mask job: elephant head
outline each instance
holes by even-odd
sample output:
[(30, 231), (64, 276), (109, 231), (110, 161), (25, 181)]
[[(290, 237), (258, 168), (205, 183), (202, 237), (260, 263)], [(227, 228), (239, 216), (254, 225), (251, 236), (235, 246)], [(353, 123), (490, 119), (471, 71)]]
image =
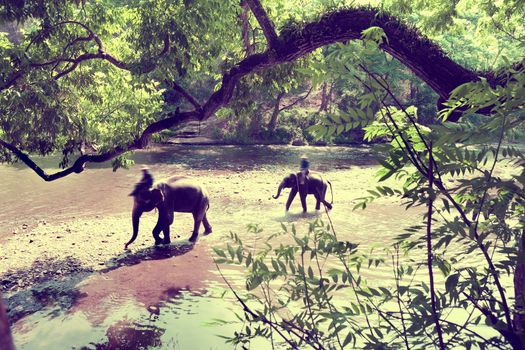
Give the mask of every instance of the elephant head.
[(283, 188), (292, 188), (296, 186), (297, 186), (297, 175), (292, 173), (283, 178), (283, 179), (279, 185), (276, 196), (271, 196), (275, 199), (279, 198), (280, 195)]
[(134, 197), (134, 204), (132, 212), (132, 219), (133, 233), (130, 241), (125, 244), (125, 250), (132, 243), (134, 242), (138, 235), (140, 218), (143, 213), (151, 211), (159, 205), (164, 200), (164, 196), (161, 190), (158, 188), (151, 189), (154, 180), (148, 170), (143, 170), (144, 174), (142, 180), (135, 185), (135, 189), (129, 195)]

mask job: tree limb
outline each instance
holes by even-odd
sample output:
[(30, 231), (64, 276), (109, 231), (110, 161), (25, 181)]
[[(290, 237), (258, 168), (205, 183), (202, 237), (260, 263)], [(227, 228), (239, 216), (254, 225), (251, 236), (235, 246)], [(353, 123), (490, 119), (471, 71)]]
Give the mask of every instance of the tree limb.
[[(480, 73), (461, 66), (452, 60), (438, 47), (416, 30), (402, 23), (394, 17), (373, 8), (362, 8), (344, 9), (324, 15), (316, 21), (290, 31), (278, 38), (258, 0), (246, 0), (254, 13), (270, 41), (270, 48), (261, 53), (255, 53), (245, 58), (223, 74), (221, 87), (212, 93), (201, 109), (184, 112), (174, 112), (166, 118), (150, 124), (138, 138), (126, 145), (117, 147), (113, 150), (97, 155), (81, 155), (73, 166), (55, 174), (47, 175), (44, 171), (39, 172), (27, 155), (3, 141), (2, 145), (11, 151), (48, 182), (75, 172), (80, 172), (86, 162), (103, 162), (128, 151), (144, 148), (152, 134), (190, 120), (205, 120), (230, 101), (235, 87), (239, 80), (246, 75), (283, 63), (293, 61), (323, 46), (334, 43), (360, 39), (362, 31), (372, 26), (381, 27), (389, 38), (388, 43), (384, 43), (379, 47), (398, 59), (431, 87), (443, 99), (447, 99), (452, 90), (462, 84), (476, 81), (483, 76), (491, 83), (495, 83), (499, 77), (495, 74)], [(129, 65), (104, 52), (84, 54), (69, 62), (73, 65), (77, 62), (90, 59), (104, 59), (122, 69), (130, 69)], [(0, 85), (0, 89), (14, 84), (25, 72), (18, 71), (7, 83)], [(66, 71), (62, 71), (56, 79), (72, 71), (71, 66)], [(456, 121), (460, 116), (452, 116), (449, 120)], [(165, 40), (165, 47), (162, 52), (167, 51), (166, 47), (170, 40)]]
[(299, 97), (293, 102), (280, 108), (279, 107), (279, 112), (290, 108), (294, 106), (300, 102), (305, 100), (310, 94), (313, 89), (313, 85), (307, 92), (305, 95)]
[[(14, 85), (18, 80), (24, 76), (33, 68), (43, 68), (50, 65), (54, 65), (53, 70), (61, 63), (69, 63), (69, 66), (55, 75), (53, 79), (57, 80), (73, 71), (81, 62), (94, 59), (99, 59), (106, 60), (120, 69), (131, 70), (131, 65), (118, 59), (112, 55), (105, 52), (102, 42), (98, 36), (86, 25), (77, 21), (63, 21), (55, 25), (55, 27), (60, 25), (71, 24), (79, 25), (88, 32), (88, 37), (78, 37), (67, 44), (64, 48), (64, 53), (70, 47), (79, 42), (95, 41), (97, 48), (97, 53), (91, 53), (87, 52), (82, 54), (75, 58), (58, 57), (49, 61), (43, 62), (29, 62), (26, 66), (21, 68), (10, 76), (3, 84), (0, 84), (0, 91), (7, 89)], [(157, 58), (164, 55), (170, 50), (170, 43), (169, 36), (166, 35), (163, 42), (163, 47)], [(32, 40), (25, 49), (26, 54), (33, 42)]]
[(196, 110), (200, 110), (202, 108), (200, 103), (188, 92), (177, 83), (174, 81), (166, 81), (166, 83), (170, 85), (174, 90), (180, 94), (190, 103), (194, 106)]
[(241, 31), (243, 43), (245, 50), (245, 56), (248, 56), (254, 53), (254, 47), (250, 41), (250, 25), (249, 20), (248, 13), (250, 9), (246, 1), (241, 1), (240, 5), (242, 9), (241, 13), (239, 15), (239, 19), (241, 23), (242, 29), (242, 33)]
[(260, 4), (259, 0), (245, 0), (244, 3), (247, 3), (262, 29), (263, 33), (266, 38), (269, 48), (272, 49), (277, 48), (278, 43), (279, 39), (275, 31), (274, 26), (272, 22), (268, 17), (264, 9)]

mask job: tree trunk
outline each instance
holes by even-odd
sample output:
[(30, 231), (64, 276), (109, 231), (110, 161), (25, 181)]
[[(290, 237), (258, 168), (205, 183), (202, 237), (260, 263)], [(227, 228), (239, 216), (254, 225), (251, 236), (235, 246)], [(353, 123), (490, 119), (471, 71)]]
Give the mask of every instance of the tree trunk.
[(327, 88), (327, 84), (325, 81), (322, 85), (321, 94), (321, 103), (319, 108), (319, 112), (325, 111), (326, 110)]
[(409, 82), (410, 86), (410, 94), (409, 98), (411, 103), (415, 105), (416, 105), (417, 93), (417, 86), (414, 82), (410, 80)]
[(280, 109), (280, 103), (286, 92), (282, 91), (278, 94), (272, 114), (268, 126), (268, 130), (270, 131), (274, 131), (276, 127), (278, 119), (278, 116), (281, 110)]
[(329, 88), (328, 89), (328, 85), (325, 81), (322, 86), (321, 97), (321, 103), (319, 108), (319, 112), (327, 111), (329, 106), (333, 89), (334, 84), (333, 82), (331, 83)]

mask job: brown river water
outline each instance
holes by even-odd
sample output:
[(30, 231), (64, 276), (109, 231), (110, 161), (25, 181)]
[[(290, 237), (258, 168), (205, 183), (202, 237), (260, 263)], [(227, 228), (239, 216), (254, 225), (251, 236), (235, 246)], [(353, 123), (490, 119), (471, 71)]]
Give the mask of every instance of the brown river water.
[[(369, 187), (375, 185), (377, 166), (370, 148), (334, 147), (164, 145), (134, 154), (135, 166), (112, 173), (110, 164), (92, 165), (81, 174), (46, 183), (26, 167), (0, 165), (0, 197), (2, 201), (0, 215), (0, 286), (9, 309), (17, 349), (232, 349), (219, 335), (231, 335), (240, 328), (233, 312), (243, 313), (214, 266), (212, 246), (223, 246), (231, 232), (239, 234), (247, 246), (254, 246), (267, 235), (281, 230), (281, 223), (297, 225), (297, 231), (306, 230), (308, 223), (317, 218), (326, 219), (324, 211), (315, 212), (313, 197), (308, 200), (308, 214), (302, 215), (299, 198), (295, 200), (288, 215), (283, 211), (288, 191), (277, 200), (271, 198), (283, 176), (296, 170), (302, 153), (309, 157), (312, 169), (320, 171), (332, 182), (335, 201), (331, 216), (339, 238), (360, 244), (363, 249), (385, 246), (406, 227), (423, 221), (420, 209), (406, 211), (397, 201), (380, 200), (363, 211), (352, 211), (357, 198), (364, 196)], [(131, 235), (131, 199), (128, 195), (140, 175), (139, 167), (147, 165), (157, 179), (177, 175), (195, 176), (208, 188), (211, 206), (207, 216), (215, 232), (200, 239), (194, 247), (187, 242), (194, 222), (190, 214), (176, 213), (172, 231), (172, 246), (154, 250), (151, 230), (157, 220), (154, 212), (143, 215), (138, 240), (125, 252), (122, 247)], [(225, 266), (222, 273), (238, 288), (243, 289), (243, 271)], [(391, 267), (386, 266), (369, 272), (366, 277), (379, 283), (391, 277)], [(260, 224), (264, 231), (258, 234), (247, 233), (246, 224)], [(50, 171), (57, 159), (40, 160)], [(265, 350), (269, 345), (262, 342), (251, 347)], [(213, 320), (223, 320), (229, 323), (217, 325)]]

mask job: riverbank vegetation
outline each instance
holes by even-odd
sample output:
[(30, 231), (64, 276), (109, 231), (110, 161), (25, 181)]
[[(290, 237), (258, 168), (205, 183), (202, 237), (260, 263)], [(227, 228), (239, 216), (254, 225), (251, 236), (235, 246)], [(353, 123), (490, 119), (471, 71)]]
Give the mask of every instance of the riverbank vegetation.
[[(396, 197), (405, 207), (424, 207), (421, 223), (410, 227), (391, 228), (401, 233), (383, 256), (360, 251), (358, 245), (338, 237), (327, 210), (326, 219), (314, 221), (306, 233), (297, 232), (292, 224), (270, 234), (264, 247), (245, 249), (240, 231), (231, 235), (232, 243), (215, 249), (217, 264), (238, 264), (248, 269), (245, 293), (229, 285), (242, 308), (242, 329), (227, 340), (247, 346), (256, 337), (267, 338), (272, 347), (327, 349), (338, 348), (506, 348), (521, 349), (525, 346), (524, 157), (520, 148), (507, 145), (524, 136), (525, 72), (523, 61), (525, 2), (518, 0), (495, 3), (475, 0), (416, 2), (394, 0), (368, 4), (340, 1), (162, 1), (43, 1), (2, 3), (0, 17), (6, 31), (0, 38), (0, 102), (0, 161), (24, 163), (45, 181), (53, 181), (84, 170), (91, 163), (112, 161), (115, 169), (129, 165), (128, 153), (145, 147), (161, 133), (197, 121), (208, 136), (230, 143), (282, 143), (286, 144), (375, 143), (383, 156), (377, 181), (397, 180), (396, 186), (378, 184), (355, 204), (358, 211), (381, 197)], [(363, 270), (386, 263), (391, 264), (393, 277), (388, 286), (368, 284)], [(61, 153), (60, 170), (50, 173), (34, 161), (36, 155), (44, 156)], [(475, 267), (466, 263), (472, 255), (482, 259)], [(411, 259), (415, 251), (424, 253), (425, 259)], [(260, 232), (258, 226), (250, 225), (248, 230)], [(276, 240), (285, 235), (291, 243)], [(515, 168), (503, 172), (502, 164)]]

